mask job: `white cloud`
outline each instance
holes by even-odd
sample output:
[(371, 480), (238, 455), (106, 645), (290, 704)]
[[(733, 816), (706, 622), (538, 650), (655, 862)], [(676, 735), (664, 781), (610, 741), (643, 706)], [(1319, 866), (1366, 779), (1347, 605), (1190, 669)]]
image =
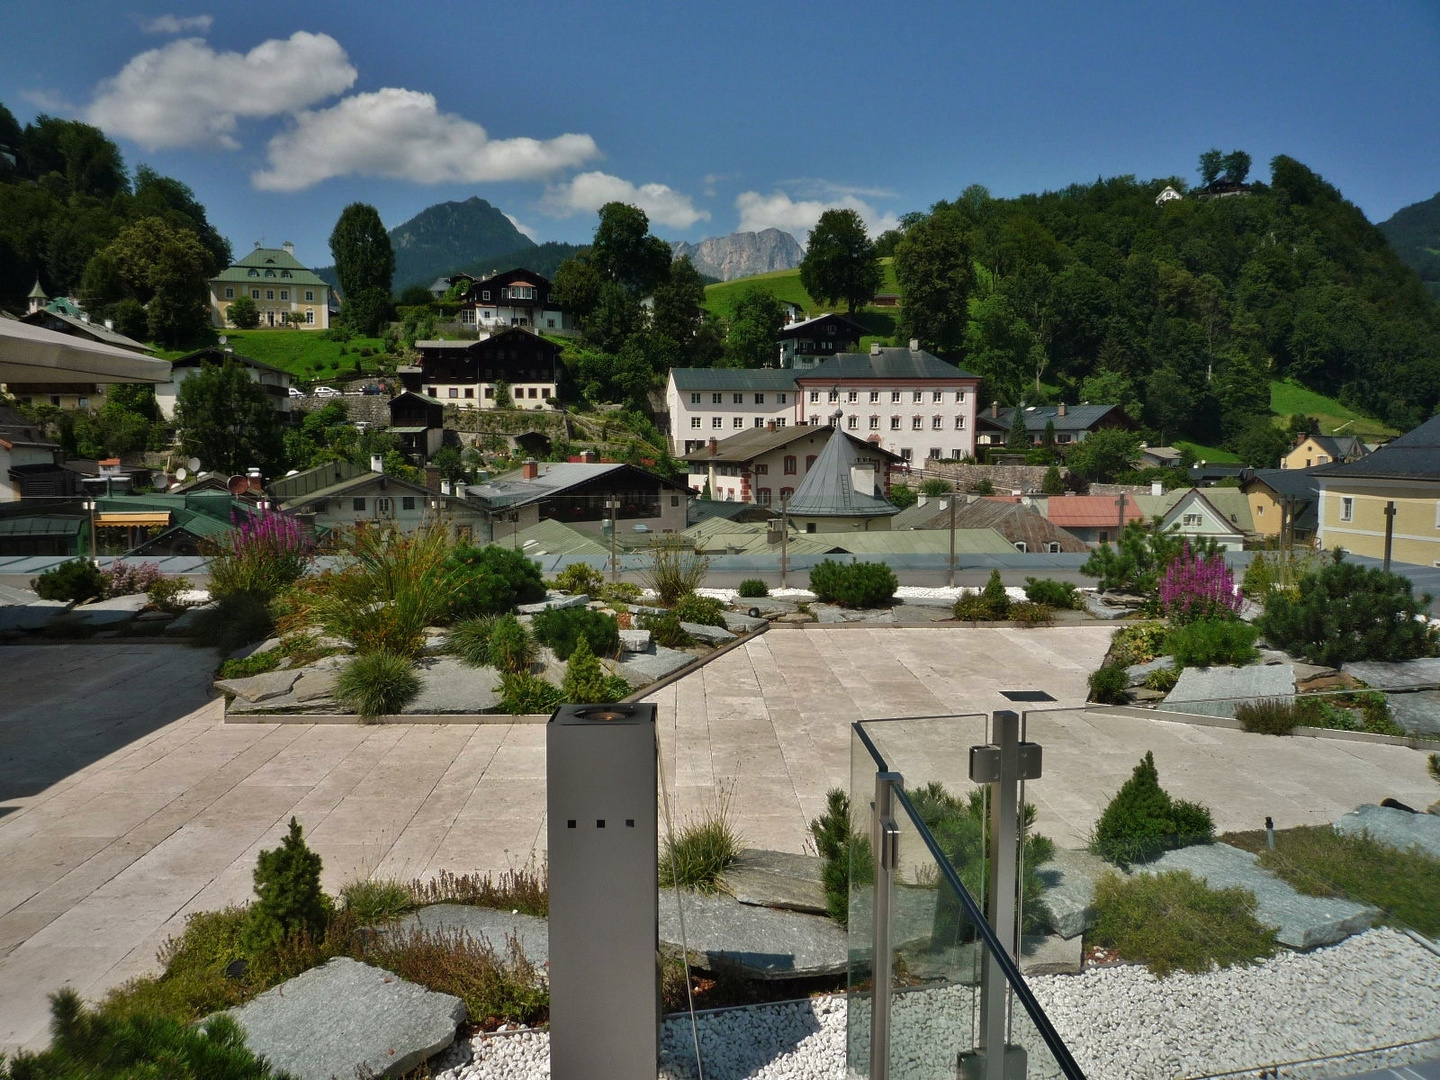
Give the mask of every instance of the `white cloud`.
[(116, 76), (101, 83), (85, 117), (111, 135), (130, 137), (148, 149), (197, 145), (238, 146), (233, 136), (239, 118), (267, 117), (298, 110), (345, 91), (354, 83), (357, 73), (340, 44), (328, 35), (297, 32), (287, 39), (269, 39), (247, 53), (217, 52), (199, 38), (180, 39), (133, 57)]
[(193, 32), (203, 34), (209, 31), (213, 23), (213, 16), (206, 14), (191, 16), (180, 16), (165, 14), (150, 19), (138, 18), (141, 30), (148, 34), (175, 34)]
[(566, 182), (549, 188), (540, 207), (544, 212), (556, 217), (565, 217), (588, 211), (595, 211), (608, 202), (621, 202), (636, 206), (645, 211), (652, 223), (679, 229), (688, 228), (700, 220), (708, 220), (711, 213), (696, 208), (689, 197), (663, 184), (651, 183), (638, 186), (624, 179), (598, 171), (579, 174)]
[(440, 112), (433, 94), (397, 88), (384, 88), (377, 91), (349, 96), (328, 109), (298, 112), (294, 128), (271, 139), (268, 147), (269, 169), (252, 175), (253, 185), (263, 190), (297, 191), (330, 178), (349, 175), (376, 176), (422, 183), (504, 181), (542, 178), (559, 170), (576, 166), (600, 154), (590, 135), (568, 133), (546, 141), (530, 138), (490, 139), (483, 127), (458, 115)]
[(504, 215), (515, 228), (529, 239), (538, 242), (535, 231), (530, 227), (524, 224), (514, 216), (505, 212)]
[(740, 214), (738, 231), (759, 231), (769, 228), (778, 228), (792, 233), (803, 243), (823, 212), (831, 208), (854, 209), (864, 222), (872, 238), (887, 230), (898, 226), (898, 217), (890, 212), (880, 213), (872, 206), (850, 193), (836, 199), (819, 199), (795, 200), (781, 190), (766, 195), (752, 190), (737, 195), (736, 206)]

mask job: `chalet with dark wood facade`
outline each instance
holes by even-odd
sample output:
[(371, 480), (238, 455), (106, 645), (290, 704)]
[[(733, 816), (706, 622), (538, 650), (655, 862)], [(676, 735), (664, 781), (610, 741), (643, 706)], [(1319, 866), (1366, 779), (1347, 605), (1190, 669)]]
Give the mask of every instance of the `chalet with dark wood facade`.
[(838, 353), (845, 353), (857, 346), (863, 333), (863, 328), (843, 315), (830, 313), (784, 326), (778, 334), (780, 349), (780, 368), (811, 369)]
[(548, 279), (530, 270), (520, 268), (501, 272), (473, 282), (461, 303), (458, 315), (460, 321), (481, 331), (511, 327), (519, 327), (542, 331), (562, 331), (574, 328), (574, 319), (552, 299), (552, 286)]
[(524, 328), (508, 328), (479, 341), (416, 341), (422, 360), (419, 379), (405, 379), (407, 387), (414, 381), (423, 396), (463, 408), (496, 409), (499, 385), (505, 383), (514, 408), (543, 409), (554, 408), (563, 376), (560, 346)]

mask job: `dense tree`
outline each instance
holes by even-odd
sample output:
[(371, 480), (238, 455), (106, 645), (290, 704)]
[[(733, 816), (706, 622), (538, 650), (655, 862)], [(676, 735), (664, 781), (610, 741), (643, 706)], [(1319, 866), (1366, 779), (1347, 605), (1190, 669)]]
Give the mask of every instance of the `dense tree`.
[(254, 301), (248, 295), (241, 295), (231, 302), (227, 310), (228, 322), (237, 329), (256, 329), (259, 325), (259, 311)]
[(1263, 417), (1255, 417), (1241, 430), (1231, 444), (1234, 451), (1241, 459), (1243, 464), (1256, 468), (1278, 468), (1280, 457), (1290, 449), (1290, 440), (1286, 432), (1272, 423), (1270, 419)]
[(592, 261), (587, 250), (561, 263), (555, 274), (552, 285), (552, 295), (556, 301), (582, 321), (593, 312), (599, 302), (601, 290), (604, 280)]
[(149, 337), (170, 349), (196, 341), (205, 334), (209, 326), (208, 278), (216, 271), (211, 256), (193, 231), (177, 228), (159, 218), (145, 218), (123, 229), (111, 243), (91, 261), (99, 260), (94, 275), (87, 266), (86, 280), (90, 283), (106, 278), (105, 290), (119, 288), (125, 296), (145, 306)]
[(919, 339), (923, 347), (942, 355), (956, 356), (964, 339), (969, 319), (968, 301), (975, 284), (972, 245), (969, 236), (969, 219), (956, 208), (940, 207), (908, 229), (896, 248), (894, 268), (903, 295), (900, 322), (901, 335)]
[(1212, 148), (1201, 153), (1199, 157), (1199, 172), (1202, 185), (1207, 186), (1215, 182), (1220, 175), (1224, 167), (1224, 160), (1221, 151), (1217, 148)]
[(671, 250), (666, 242), (649, 234), (649, 220), (645, 212), (637, 207), (618, 202), (610, 202), (601, 207), (599, 213), (600, 220), (590, 250), (590, 259), (602, 278), (619, 284), (637, 297), (648, 295), (668, 276), (671, 260)]
[(734, 304), (726, 339), (723, 366), (739, 368), (754, 368), (776, 365), (779, 359), (778, 334), (784, 323), (784, 308), (780, 300), (757, 284), (744, 291)]
[(222, 365), (206, 363), (199, 372), (182, 382), (177, 395), (175, 421), (184, 453), (198, 457), (208, 470), (235, 473), (255, 465), (271, 475), (282, 466), (284, 446), (276, 408), (266, 392), (240, 363), (231, 360)]
[(129, 212), (132, 217), (161, 217), (174, 226), (192, 230), (211, 256), (212, 264), (221, 270), (232, 262), (231, 245), (210, 223), (205, 209), (196, 198), (192, 189), (180, 181), (161, 175), (146, 165), (142, 164), (136, 168), (133, 197), (130, 201)]
[(1070, 449), (1065, 461), (1072, 473), (1077, 473), (1091, 482), (1109, 483), (1120, 474), (1132, 470), (1134, 460), (1139, 456), (1140, 440), (1139, 435), (1120, 429), (1103, 429), (1092, 432)]
[(1010, 428), (1007, 434), (1005, 446), (1010, 450), (1027, 450), (1033, 445), (1025, 421), (1025, 416), (1023, 407), (1017, 405), (1014, 411)]
[(329, 243), (343, 300), (342, 320), (358, 333), (373, 335), (389, 314), (390, 293), (395, 263), (393, 247), (377, 211), (372, 205), (356, 202), (344, 208), (329, 238)]
[(1238, 184), (1243, 184), (1247, 179), (1251, 166), (1252, 160), (1250, 155), (1243, 151), (1236, 150), (1225, 156), (1223, 160), (1223, 169), (1227, 181)]
[(823, 212), (809, 236), (805, 255), (799, 266), (801, 284), (812, 297), (828, 305), (844, 300), (850, 314), (871, 301), (882, 284), (883, 275), (876, 249), (859, 214), (852, 209), (828, 209)]

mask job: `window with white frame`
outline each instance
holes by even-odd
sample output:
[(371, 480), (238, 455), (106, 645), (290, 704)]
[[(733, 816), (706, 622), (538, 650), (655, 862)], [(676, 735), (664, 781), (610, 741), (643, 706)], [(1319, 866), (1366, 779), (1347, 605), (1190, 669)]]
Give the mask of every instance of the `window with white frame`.
[(919, 416), (912, 416), (912, 430), (923, 430), (923, 417)]
[(897, 416), (892, 416), (890, 419), (890, 429), (896, 431), (901, 430), (901, 417)]
[(847, 428), (853, 430), (858, 428), (858, 416), (854, 415), (850, 415), (847, 420)]
[(306, 290), (304, 294), (304, 298), (306, 302), (314, 302), (314, 290)]
[(932, 430), (941, 430), (943, 427), (943, 417), (938, 415), (932, 417)]
[(938, 460), (942, 458), (943, 454), (942, 448), (930, 447), (928, 453), (928, 457), (933, 460)]
[(761, 405), (765, 403), (765, 394), (758, 392), (754, 394), (754, 404)]
[(778, 399), (778, 403), (782, 405), (787, 404), (788, 397), (787, 393), (782, 392), (777, 395)]
[(880, 426), (880, 416), (872, 415), (869, 419), (869, 430), (878, 430)]
[(813, 404), (819, 403), (820, 395), (818, 391), (812, 391), (809, 392), (809, 402)]
[(1341, 507), (1340, 520), (1344, 522), (1349, 522), (1353, 521), (1354, 501), (1354, 497), (1341, 497)]
[(921, 403), (923, 399), (923, 392), (918, 390), (912, 392), (912, 403), (917, 404)]
[(964, 404), (966, 395), (964, 390), (960, 390), (956, 392), (956, 404)]
[(307, 309), (306, 314), (306, 323), (312, 326), (315, 322), (315, 314), (313, 309)]
[(911, 461), (913, 458), (913, 450), (909, 447), (903, 447), (900, 452), (902, 460), (907, 461)]
[(829, 403), (838, 403), (840, 396), (840, 391), (833, 389), (828, 392), (827, 399)]
[(765, 419), (762, 417), (754, 417), (754, 427), (759, 428), (763, 428), (765, 425)]
[(932, 403), (942, 403), (944, 391), (938, 390), (932, 392)]
[(232, 287), (226, 287), (225, 292), (225, 299), (233, 299), (235, 295), (234, 288)]
[(701, 394), (698, 392), (692, 392), (690, 395), (690, 404), (697, 405), (701, 403)]
[(961, 415), (955, 417), (955, 421), (954, 426), (955, 430), (965, 430), (965, 417)]
[(712, 393), (712, 404), (719, 404), (723, 403), (723, 393)]
[(880, 396), (879, 391), (875, 390), (871, 390), (869, 393), (869, 402), (873, 404), (879, 402)]
[(858, 391), (854, 390), (849, 390), (847, 396), (847, 402), (853, 403), (858, 401)]
[(712, 428), (723, 428), (723, 417), (717, 416), (712, 418)]
[(741, 416), (735, 416), (732, 421), (732, 428), (741, 429), (745, 427), (745, 418)]
[(744, 394), (738, 392), (732, 394), (732, 404), (744, 404)]
[(898, 404), (901, 400), (901, 391), (897, 390), (891, 391), (891, 403)]
[(691, 426), (694, 430), (702, 427), (702, 418), (698, 416), (691, 418)]
[(1199, 527), (1202, 523), (1202, 514), (1198, 513), (1185, 513), (1182, 517), (1182, 525), (1185, 527)]
[(280, 299), (283, 301), (289, 299), (289, 290), (280, 290)]

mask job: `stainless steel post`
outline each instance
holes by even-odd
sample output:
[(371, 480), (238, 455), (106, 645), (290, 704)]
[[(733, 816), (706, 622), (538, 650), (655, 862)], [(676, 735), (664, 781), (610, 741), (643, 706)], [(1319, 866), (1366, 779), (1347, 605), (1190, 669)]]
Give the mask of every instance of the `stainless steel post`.
[(893, 815), (893, 786), (903, 783), (901, 774), (877, 771), (871, 833), (875, 862), (872, 914), (872, 1002), (869, 1080), (888, 1080), (890, 1011), (893, 975), (893, 956), (890, 940), (890, 915), (893, 877), (898, 859), (898, 828)]
[[(990, 805), (990, 873), (987, 916), (998, 939), (1014, 958), (1016, 954), (1017, 857), (1019, 837), (1017, 796), (1020, 772), (1019, 715), (1012, 710), (1000, 710), (993, 714), (992, 745), (998, 746), (998, 777), (992, 787)], [(1008, 986), (1003, 972), (993, 955), (987, 955), (981, 985), (981, 1047), (984, 1054), (984, 1075), (987, 1080), (1004, 1080), (1008, 1029)]]
[(958, 488), (949, 495), (949, 543), (948, 566), (948, 586), (952, 588), (955, 586), (956, 571), (956, 504), (958, 497)]

